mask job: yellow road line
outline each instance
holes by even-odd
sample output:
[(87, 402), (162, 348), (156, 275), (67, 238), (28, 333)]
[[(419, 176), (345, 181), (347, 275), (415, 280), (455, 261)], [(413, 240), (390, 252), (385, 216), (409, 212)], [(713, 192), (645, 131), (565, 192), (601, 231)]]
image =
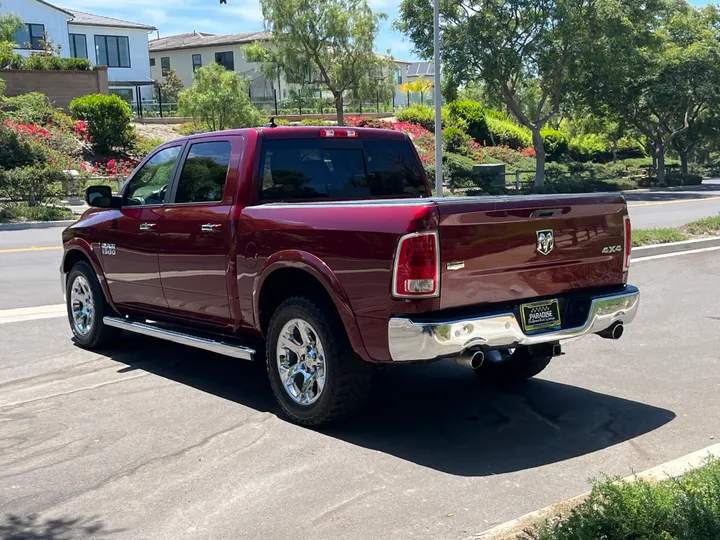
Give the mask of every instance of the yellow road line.
[(628, 207), (639, 207), (659, 205), (686, 203), (700, 202), (716, 200), (720, 199), (720, 196), (714, 196), (716, 197), (700, 198), (679, 200), (652, 202), (641, 203), (633, 204), (629, 204)]
[(19, 248), (0, 250), (0, 254), (5, 253), (14, 253), (31, 252), (42, 251), (61, 250), (64, 248), (61, 246), (39, 247), (33, 246), (28, 248)]

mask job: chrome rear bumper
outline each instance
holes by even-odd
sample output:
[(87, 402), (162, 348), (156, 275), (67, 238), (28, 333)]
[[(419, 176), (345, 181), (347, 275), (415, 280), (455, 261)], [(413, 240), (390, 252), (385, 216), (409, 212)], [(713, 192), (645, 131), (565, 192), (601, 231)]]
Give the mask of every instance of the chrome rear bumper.
[(397, 362), (412, 361), (422, 361), (454, 357), (471, 348), (479, 348), (490, 350), (542, 344), (556, 342), (589, 334), (597, 334), (618, 323), (627, 324), (631, 323), (635, 317), (639, 306), (639, 291), (635, 286), (627, 285), (623, 292), (592, 297), (587, 319), (583, 325), (577, 327), (540, 333), (525, 334), (514, 313), (510, 312), (500, 313), (471, 319), (427, 322), (417, 322), (407, 318), (391, 318), (389, 322), (389, 348), (392, 360)]

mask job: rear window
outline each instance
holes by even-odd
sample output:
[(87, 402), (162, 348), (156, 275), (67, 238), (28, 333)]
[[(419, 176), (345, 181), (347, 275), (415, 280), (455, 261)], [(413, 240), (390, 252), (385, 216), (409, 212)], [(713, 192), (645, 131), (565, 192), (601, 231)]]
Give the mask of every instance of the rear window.
[(264, 142), (262, 160), (262, 176), (260, 184), (260, 200), (265, 201), (280, 201), (310, 199), (343, 199), (415, 195), (425, 195), (425, 187), (419, 162), (409, 143), (404, 141), (344, 139), (291, 139), (287, 140), (272, 140)]

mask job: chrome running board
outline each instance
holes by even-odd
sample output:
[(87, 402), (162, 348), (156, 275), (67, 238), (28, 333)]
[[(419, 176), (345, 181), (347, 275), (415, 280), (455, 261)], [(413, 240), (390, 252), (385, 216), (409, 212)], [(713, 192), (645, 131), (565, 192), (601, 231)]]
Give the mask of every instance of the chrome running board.
[(103, 321), (105, 325), (135, 333), (157, 338), (175, 343), (184, 345), (243, 360), (254, 360), (255, 350), (241, 346), (218, 341), (208, 338), (159, 327), (154, 325), (129, 319), (113, 317), (104, 317)]

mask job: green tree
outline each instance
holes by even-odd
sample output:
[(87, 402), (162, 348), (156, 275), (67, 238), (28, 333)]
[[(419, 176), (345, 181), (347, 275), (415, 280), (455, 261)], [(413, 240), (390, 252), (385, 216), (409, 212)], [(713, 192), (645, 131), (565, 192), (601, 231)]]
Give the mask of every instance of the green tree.
[(170, 69), (166, 76), (164, 81), (160, 86), (160, 90), (163, 102), (166, 103), (177, 103), (179, 98), (179, 93), (185, 88), (182, 79), (177, 74), (174, 69)]
[(253, 107), (248, 95), (249, 82), (236, 72), (227, 70), (219, 64), (214, 63), (199, 69), (195, 72), (194, 83), (192, 87), (183, 91), (179, 95), (178, 109), (181, 116), (189, 116), (206, 125), (213, 131), (257, 125), (260, 117), (259, 112)]
[(583, 29), (584, 35), (577, 40), (586, 46), (574, 68), (574, 90), (579, 102), (598, 115), (624, 122), (644, 135), (653, 147), (658, 181), (665, 182), (665, 151), (674, 144), (676, 139), (691, 128), (714, 105), (718, 105), (718, 90), (720, 86), (720, 45), (718, 41), (718, 10), (711, 6), (698, 10), (683, 0), (671, 0), (660, 5), (618, 4), (605, 1), (597, 2), (603, 17), (597, 17), (597, 24)]
[(5, 42), (9, 42), (15, 44), (15, 33), (23, 27), (23, 21), (19, 16), (13, 13), (8, 13), (6, 14), (0, 14), (0, 43)]
[[(454, 81), (482, 87), (483, 91), (504, 104), (517, 120), (532, 132), (532, 141), (536, 154), (536, 185), (544, 185), (545, 154), (541, 130), (558, 111), (566, 95), (568, 74), (568, 67), (576, 54), (575, 37), (579, 25), (586, 24), (592, 0), (447, 0), (441, 3), (441, 14), (443, 57), (443, 69)], [(423, 57), (431, 57), (433, 50), (433, 4), (425, 0), (403, 0), (400, 7), (400, 17), (395, 26), (409, 35), (417, 50)]]
[(378, 55), (373, 50), (374, 42), (379, 30), (379, 23), (386, 15), (372, 12), (366, 0), (260, 0), (266, 26), (272, 33), (271, 45), (267, 47), (257, 43), (246, 48), (246, 56), (249, 61), (261, 62), (267, 79), (273, 80), (279, 73), (283, 73), (288, 82), (322, 85), (333, 94), (338, 124), (344, 125), (344, 100), (349, 93), (354, 101), (366, 99), (375, 100), (377, 92), (382, 92), (383, 96), (392, 95), (394, 65), (391, 59)]

